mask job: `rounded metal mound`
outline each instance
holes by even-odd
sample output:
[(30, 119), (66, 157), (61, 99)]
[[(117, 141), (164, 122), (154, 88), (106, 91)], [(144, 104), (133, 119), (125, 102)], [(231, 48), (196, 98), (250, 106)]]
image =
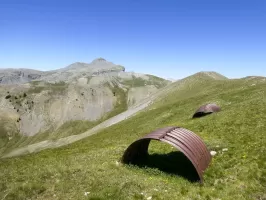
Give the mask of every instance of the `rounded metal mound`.
[(203, 105), (198, 109), (197, 109), (192, 118), (196, 118), (204, 116), (210, 114), (214, 112), (218, 112), (222, 109), (216, 104), (212, 103), (211, 104), (207, 104)]
[(135, 141), (127, 148), (122, 157), (122, 162), (127, 164), (132, 163), (141, 157), (144, 157), (148, 155), (148, 147), (151, 140), (158, 140), (169, 144), (175, 147), (187, 157), (193, 165), (199, 177), (201, 183), (203, 183), (203, 174), (206, 169), (211, 161), (211, 156), (206, 146), (199, 136), (191, 131), (184, 128), (174, 126), (172, 127), (167, 127), (158, 129)]

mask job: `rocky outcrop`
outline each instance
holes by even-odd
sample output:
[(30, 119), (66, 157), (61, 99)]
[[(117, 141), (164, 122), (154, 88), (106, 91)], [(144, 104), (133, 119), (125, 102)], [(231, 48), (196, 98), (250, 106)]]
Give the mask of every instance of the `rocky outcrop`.
[(34, 70), (26, 69), (3, 69), (1, 70), (0, 71), (0, 84), (17, 84), (26, 83), (41, 78), (43, 72)]
[(47, 130), (51, 128), (56, 129), (66, 122), (74, 120), (82, 120), (95, 121), (101, 118), (106, 113), (111, 112), (116, 104), (117, 97), (113, 95), (112, 89), (108, 87), (84, 85), (70, 84), (60, 88), (58, 86), (52, 85), (44, 87), (40, 86), (28, 88), (26, 87), (23, 88), (23, 93), (16, 90), (13, 90), (4, 92), (12, 97), (6, 99), (5, 96), (1, 96), (1, 103), (0, 107), (1, 113), (9, 113), (9, 116), (14, 116), (12, 121), (16, 121), (21, 134), (30, 136)]

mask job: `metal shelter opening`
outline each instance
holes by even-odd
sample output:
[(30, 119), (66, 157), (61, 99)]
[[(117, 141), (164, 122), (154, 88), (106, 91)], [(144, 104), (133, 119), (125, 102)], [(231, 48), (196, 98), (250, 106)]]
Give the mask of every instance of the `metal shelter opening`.
[(211, 156), (206, 146), (199, 136), (191, 131), (184, 128), (173, 126), (175, 127), (167, 127), (158, 129), (135, 141), (127, 148), (122, 157), (122, 163), (130, 164), (130, 163), (134, 164), (138, 159), (148, 157), (148, 148), (151, 140), (156, 140), (167, 143), (177, 148), (181, 152), (190, 160), (194, 167), (199, 177), (201, 183), (203, 183), (203, 174), (205, 170), (209, 165), (211, 161)]

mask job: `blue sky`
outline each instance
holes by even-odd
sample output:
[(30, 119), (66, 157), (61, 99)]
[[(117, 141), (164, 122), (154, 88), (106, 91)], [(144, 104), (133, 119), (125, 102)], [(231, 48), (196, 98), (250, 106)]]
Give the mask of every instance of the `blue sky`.
[(64, 67), (74, 62), (89, 62), (98, 57), (102, 57), (114, 63), (124, 65), (127, 71), (132, 71), (157, 75), (162, 77), (178, 79), (200, 71), (216, 71), (231, 78), (236, 78), (251, 75), (257, 75), (266, 76), (266, 0), (260, 0), (136, 0), (22, 0), (0, 0), (0, 68), (30, 68), (44, 70), (50, 70)]

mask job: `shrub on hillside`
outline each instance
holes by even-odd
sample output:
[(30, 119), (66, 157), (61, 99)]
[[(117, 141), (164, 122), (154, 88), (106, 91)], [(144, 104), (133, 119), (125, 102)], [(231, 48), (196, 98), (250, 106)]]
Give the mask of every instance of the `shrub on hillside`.
[(11, 95), (8, 95), (4, 98), (7, 99), (11, 98)]

